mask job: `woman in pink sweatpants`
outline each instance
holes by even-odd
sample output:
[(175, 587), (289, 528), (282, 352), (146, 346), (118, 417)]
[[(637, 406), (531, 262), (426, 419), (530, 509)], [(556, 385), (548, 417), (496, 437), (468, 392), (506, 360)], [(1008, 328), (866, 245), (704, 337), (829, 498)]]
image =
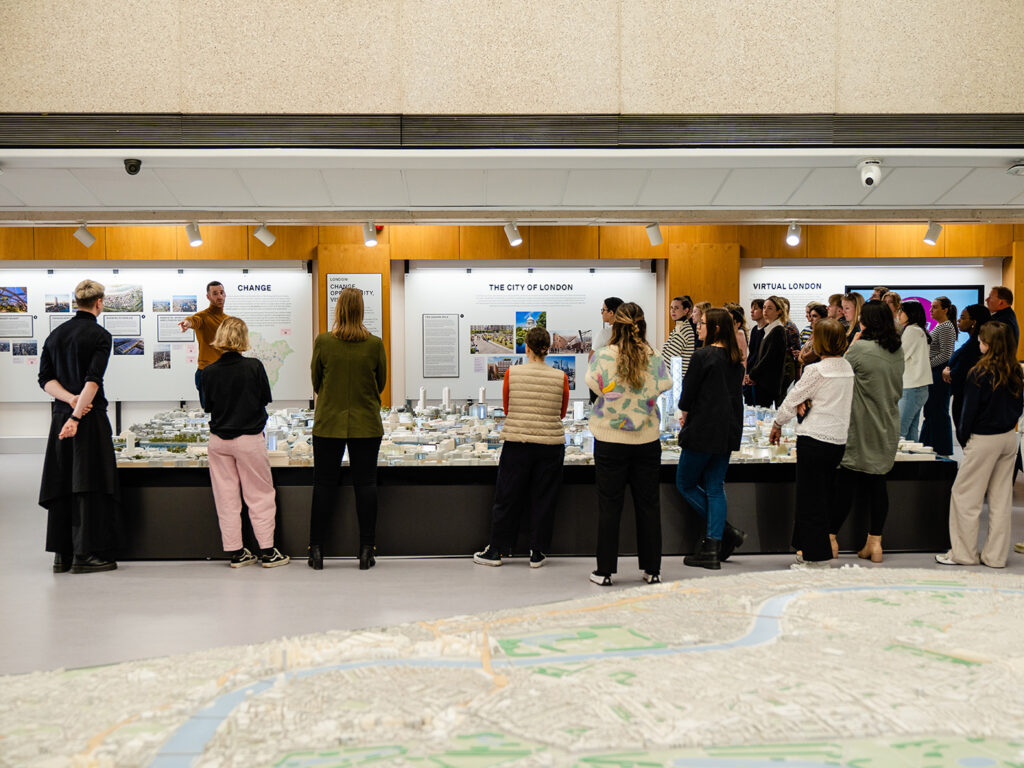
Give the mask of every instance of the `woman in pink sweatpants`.
[(269, 382), (264, 367), (258, 359), (243, 357), (240, 353), (249, 349), (248, 330), (243, 320), (228, 316), (218, 329), (212, 345), (224, 353), (217, 361), (204, 368), (201, 373), (207, 409), (210, 413), (209, 469), (224, 549), (231, 557), (230, 567), (239, 568), (255, 563), (258, 557), (243, 545), (241, 531), (241, 503), (243, 496), (260, 550), (259, 559), (265, 569), (286, 564), (291, 560), (274, 546), (276, 499), (263, 431), (267, 418), (266, 406), (272, 399)]

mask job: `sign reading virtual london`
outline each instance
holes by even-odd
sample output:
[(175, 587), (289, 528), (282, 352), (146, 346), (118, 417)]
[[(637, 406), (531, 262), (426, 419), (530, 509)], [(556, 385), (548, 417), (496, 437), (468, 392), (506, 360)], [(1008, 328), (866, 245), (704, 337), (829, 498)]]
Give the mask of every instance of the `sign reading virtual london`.
[(338, 297), (345, 288), (352, 287), (362, 290), (364, 305), (364, 324), (371, 334), (383, 338), (382, 283), (380, 273), (357, 273), (343, 274), (333, 273), (326, 275), (326, 290), (327, 326), (329, 330), (333, 325)]

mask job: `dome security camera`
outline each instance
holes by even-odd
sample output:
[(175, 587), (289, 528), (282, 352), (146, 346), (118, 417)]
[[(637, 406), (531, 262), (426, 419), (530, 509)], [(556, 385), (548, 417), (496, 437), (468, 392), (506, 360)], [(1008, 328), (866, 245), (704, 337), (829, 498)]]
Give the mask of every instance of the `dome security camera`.
[(867, 159), (859, 162), (858, 167), (860, 174), (860, 179), (862, 186), (870, 188), (878, 184), (882, 176), (881, 167), (881, 160)]
[(125, 159), (124, 164), (126, 172), (130, 175), (136, 175), (140, 172), (142, 165), (142, 161), (138, 159)]

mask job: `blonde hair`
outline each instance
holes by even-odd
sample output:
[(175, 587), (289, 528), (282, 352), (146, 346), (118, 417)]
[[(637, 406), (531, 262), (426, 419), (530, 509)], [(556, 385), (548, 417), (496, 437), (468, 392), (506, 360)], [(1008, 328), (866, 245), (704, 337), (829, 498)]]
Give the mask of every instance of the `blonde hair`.
[(626, 380), (635, 391), (642, 388), (649, 361), (653, 352), (646, 340), (646, 323), (643, 311), (638, 305), (632, 302), (627, 302), (619, 306), (615, 313), (610, 344), (618, 347), (617, 374)]
[(83, 309), (91, 309), (97, 300), (104, 297), (105, 293), (105, 287), (101, 284), (90, 279), (82, 280), (76, 287), (74, 293), (77, 306)]
[(217, 329), (212, 345), (214, 348), (224, 351), (246, 352), (250, 349), (249, 335), (246, 323), (238, 317), (227, 316)]
[(352, 287), (343, 289), (337, 300), (334, 323), (331, 332), (335, 337), (344, 341), (365, 341), (371, 334), (363, 323), (364, 307), (362, 290)]

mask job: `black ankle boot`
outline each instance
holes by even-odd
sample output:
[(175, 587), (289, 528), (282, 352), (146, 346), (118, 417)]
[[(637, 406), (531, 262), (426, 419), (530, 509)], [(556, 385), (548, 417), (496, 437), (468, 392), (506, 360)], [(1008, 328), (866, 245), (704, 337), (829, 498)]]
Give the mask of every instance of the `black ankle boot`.
[(725, 526), (720, 550), (719, 561), (726, 561), (733, 553), (737, 549), (743, 544), (746, 538), (746, 533), (736, 528), (727, 522)]
[(375, 559), (374, 554), (375, 546), (371, 544), (362, 544), (360, 548), (359, 559), (359, 570), (367, 570), (375, 565)]
[(323, 559), (321, 546), (317, 544), (309, 545), (307, 563), (309, 567), (315, 570), (323, 570)]
[(697, 553), (684, 557), (684, 564), (688, 566), (699, 567), (716, 570), (721, 568), (720, 559), (720, 555), (721, 541), (715, 539), (705, 538), (700, 543), (699, 548)]

